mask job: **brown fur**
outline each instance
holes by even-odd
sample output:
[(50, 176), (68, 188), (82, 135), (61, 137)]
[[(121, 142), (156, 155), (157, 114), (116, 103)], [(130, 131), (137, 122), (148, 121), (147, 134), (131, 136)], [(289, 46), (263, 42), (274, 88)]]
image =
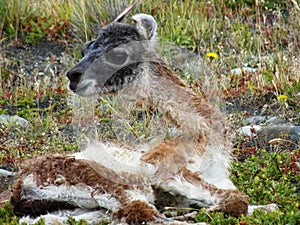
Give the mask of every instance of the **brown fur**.
[(242, 193), (237, 190), (225, 190), (219, 189), (213, 185), (205, 182), (199, 177), (197, 173), (194, 173), (190, 171), (185, 168), (183, 168), (182, 173), (183, 171), (183, 176), (191, 183), (200, 185), (211, 191), (212, 195), (213, 195), (221, 197), (218, 205), (212, 209), (211, 210), (211, 211), (218, 212), (223, 212), (231, 216), (237, 217), (243, 214), (247, 216), (248, 208), (248, 201), (246, 195)]
[[(48, 211), (54, 211), (60, 209), (70, 209), (75, 207), (72, 205), (60, 202), (52, 203), (48, 201), (40, 201), (24, 199), (22, 191), (23, 179), (30, 174), (33, 174), (36, 180), (37, 186), (46, 186), (50, 184), (54, 184), (59, 185), (64, 184), (69, 186), (74, 185), (86, 185), (94, 188), (99, 193), (111, 193), (118, 200), (123, 203), (127, 202), (125, 190), (133, 189), (133, 186), (124, 184), (118, 181), (119, 176), (112, 171), (100, 165), (97, 165), (97, 173), (90, 163), (83, 160), (76, 160), (72, 157), (57, 154), (50, 156), (41, 156), (27, 161), (23, 166), (21, 171), (18, 176), (17, 181), (13, 186), (13, 195), (11, 199), (11, 202), (14, 207), (14, 212), (18, 215), (30, 214), (35, 216), (38, 214), (42, 214)], [(64, 181), (60, 184), (55, 183), (58, 177), (63, 177)]]
[[(172, 110), (180, 111), (184, 110), (191, 113), (194, 112), (194, 117), (204, 118), (209, 126), (214, 126), (215, 121), (223, 121), (221, 113), (207, 102), (198, 96), (189, 89), (183, 81), (179, 78), (177, 74), (172, 71), (164, 62), (158, 61), (160, 62), (151, 62), (151, 68), (155, 75), (152, 75), (154, 80), (157, 75), (162, 77), (158, 79), (165, 79), (170, 82), (165, 82), (162, 86), (163, 90), (169, 90), (175, 93), (179, 100), (185, 103), (189, 103), (187, 105), (188, 108), (177, 108)], [(208, 135), (209, 131), (204, 128), (206, 127), (199, 127), (196, 134), (197, 144), (196, 149), (200, 155), (205, 151), (205, 146), (208, 141)], [(184, 128), (187, 121), (180, 121), (180, 119), (175, 117), (171, 112), (166, 111), (165, 113), (168, 119), (175, 125), (180, 128)], [(184, 137), (184, 139), (194, 138), (192, 132), (191, 134), (188, 129), (183, 135), (191, 135), (189, 136)], [(156, 87), (158, 93), (160, 92), (159, 87)], [(211, 122), (214, 121), (214, 123)]]
[[(50, 184), (55, 184), (55, 181), (60, 175), (65, 178), (65, 185), (73, 185), (84, 184), (92, 187), (96, 187), (101, 186), (100, 193), (108, 192), (111, 193), (116, 193), (117, 195), (121, 188), (130, 189), (130, 187), (126, 185), (121, 185), (113, 179), (107, 179), (110, 178), (118, 177), (114, 172), (106, 168), (101, 165), (97, 165), (98, 169), (101, 173), (97, 172), (91, 167), (89, 163), (83, 160), (76, 160), (72, 157), (63, 155), (55, 155), (41, 156), (35, 159), (27, 161), (27, 162), (22, 168), (22, 173), (18, 176), (25, 176), (29, 174), (36, 174), (37, 184), (39, 185), (46, 186)], [(34, 168), (31, 166), (34, 165)]]
[[(148, 163), (155, 164), (161, 163), (162, 159), (163, 159), (174, 153), (175, 149), (178, 144), (178, 140), (170, 140), (172, 141), (167, 141), (160, 144), (153, 149), (149, 151), (142, 156), (142, 160)], [(180, 160), (180, 158), (177, 159)], [(176, 163), (175, 161), (174, 163)]]
[(158, 214), (156, 210), (151, 206), (148, 203), (138, 200), (126, 203), (123, 207), (113, 214), (113, 219), (118, 219), (125, 218), (125, 219), (128, 224), (141, 224), (144, 222), (153, 220), (154, 218), (153, 216)]
[(247, 196), (243, 194), (237, 190), (224, 190), (223, 197), (224, 195), (224, 197), (220, 204), (214, 208), (209, 211), (218, 212), (223, 212), (228, 215), (235, 217), (238, 217), (243, 214), (243, 215), (247, 215), (248, 213), (248, 201), (246, 197)]

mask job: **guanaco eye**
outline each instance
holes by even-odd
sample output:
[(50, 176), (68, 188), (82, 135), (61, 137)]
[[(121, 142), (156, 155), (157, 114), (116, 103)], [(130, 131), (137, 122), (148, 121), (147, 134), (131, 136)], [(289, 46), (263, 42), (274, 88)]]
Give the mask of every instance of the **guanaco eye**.
[(82, 57), (86, 55), (90, 50), (91, 47), (92, 49), (94, 42), (95, 44), (95, 40), (91, 40), (93, 41), (87, 42), (84, 46), (84, 47), (81, 51)]
[(119, 65), (123, 65), (127, 60), (128, 56), (128, 54), (124, 49), (120, 49), (116, 48), (111, 50), (106, 53), (105, 54), (105, 59), (109, 62), (113, 64)]

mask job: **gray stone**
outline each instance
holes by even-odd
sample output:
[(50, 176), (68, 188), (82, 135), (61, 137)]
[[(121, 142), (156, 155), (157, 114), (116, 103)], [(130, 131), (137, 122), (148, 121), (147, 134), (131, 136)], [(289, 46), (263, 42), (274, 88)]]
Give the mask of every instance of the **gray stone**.
[(260, 130), (263, 128), (259, 125), (247, 125), (249, 126), (244, 126), (239, 129), (238, 130), (238, 135), (242, 136), (246, 136), (250, 138), (254, 138), (259, 130)]
[(300, 126), (293, 126), (291, 129), (290, 137), (291, 141), (296, 142), (296, 143), (300, 141)]
[(261, 138), (267, 141), (277, 138), (280, 138), (289, 140), (295, 143), (298, 143), (299, 141), (300, 130), (300, 126), (296, 126), (287, 124), (270, 124), (272, 125), (265, 126), (260, 129), (257, 134), (259, 138)]
[(8, 171), (0, 168), (0, 177), (6, 177), (13, 176), (17, 173), (9, 171)]
[(284, 124), (285, 122), (282, 118), (274, 116), (275, 117), (272, 117), (266, 120), (265, 123), (268, 124)]
[(249, 205), (248, 208), (248, 215), (253, 215), (254, 211), (258, 209), (268, 212), (272, 212), (278, 210), (279, 210), (279, 208), (277, 204), (273, 203), (265, 205)]
[(240, 68), (235, 68), (231, 70), (231, 74), (236, 75), (238, 75), (244, 73), (244, 72), (249, 73), (253, 73), (257, 71), (258, 69), (259, 68), (244, 67)]
[(25, 119), (21, 117), (14, 115), (15, 116), (4, 115), (6, 114), (1, 114), (0, 117), (0, 123), (2, 123), (6, 125), (13, 124), (19, 125), (23, 127), (26, 127), (27, 128), (29, 124), (29, 122)]
[(267, 118), (266, 116), (250, 116), (252, 117), (248, 117), (246, 120), (246, 121), (248, 125), (257, 124), (261, 124), (265, 122)]

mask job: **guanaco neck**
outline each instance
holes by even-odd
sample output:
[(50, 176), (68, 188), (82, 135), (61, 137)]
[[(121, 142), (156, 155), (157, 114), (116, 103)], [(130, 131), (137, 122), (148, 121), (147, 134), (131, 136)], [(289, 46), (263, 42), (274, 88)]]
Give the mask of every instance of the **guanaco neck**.
[(220, 142), (224, 141), (223, 136), (224, 136), (225, 128), (224, 122), (222, 116), (218, 110), (212, 106), (204, 99), (202, 99), (193, 92), (163, 61), (159, 59), (144, 63), (140, 67), (140, 73), (134, 85), (128, 89), (123, 93), (129, 94), (135, 98), (147, 102), (159, 110), (164, 115), (177, 127), (180, 133), (180, 142), (190, 143), (195, 146), (196, 151), (201, 154), (205, 151), (205, 147), (208, 143), (211, 135), (218, 136)]

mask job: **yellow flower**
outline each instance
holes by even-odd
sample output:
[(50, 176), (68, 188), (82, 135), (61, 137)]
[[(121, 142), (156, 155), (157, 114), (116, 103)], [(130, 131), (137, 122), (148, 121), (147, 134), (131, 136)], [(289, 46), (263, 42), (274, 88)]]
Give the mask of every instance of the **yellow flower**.
[(277, 99), (280, 100), (286, 101), (288, 98), (288, 96), (284, 95), (279, 95), (278, 94)]
[(211, 58), (217, 59), (218, 57), (218, 55), (216, 53), (212, 52), (208, 52), (205, 56), (205, 58), (208, 58), (213, 59)]

